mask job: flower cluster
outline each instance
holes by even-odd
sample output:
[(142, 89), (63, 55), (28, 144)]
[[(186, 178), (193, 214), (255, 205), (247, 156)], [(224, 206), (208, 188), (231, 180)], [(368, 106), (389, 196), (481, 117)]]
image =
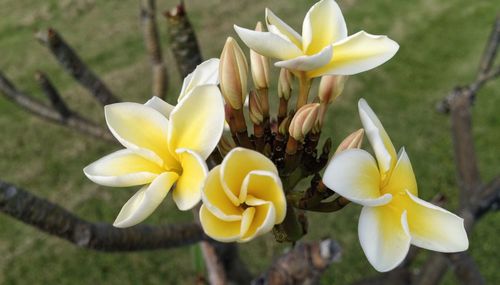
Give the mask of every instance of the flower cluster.
[[(277, 241), (297, 241), (307, 232), (305, 216), (297, 210), (328, 212), (338, 211), (350, 201), (363, 206), (359, 222), (359, 239), (369, 262), (379, 271), (390, 271), (403, 260), (411, 244), (436, 251), (453, 252), (467, 250), (468, 242), (462, 218), (418, 198), (416, 179), (404, 147), (398, 154), (376, 115), (362, 98), (359, 102), (359, 113), (364, 128), (347, 136), (330, 160), (331, 140), (327, 139), (322, 147), (318, 146), (328, 108), (343, 91), (347, 77), (379, 66), (394, 56), (400, 46), (386, 36), (375, 36), (362, 31), (349, 36), (340, 8), (334, 0), (320, 0), (305, 15), (301, 36), (272, 12), (266, 9), (265, 22), (268, 32), (259, 21), (254, 31), (235, 26), (236, 33), (250, 49), (250, 73), (247, 58), (235, 39), (228, 37), (219, 59), (211, 59), (201, 64), (185, 78), (176, 107), (155, 96), (145, 104), (121, 103), (105, 106), (105, 117), (110, 131), (125, 148), (103, 157), (85, 168), (84, 173), (91, 180), (102, 185), (119, 187), (144, 185), (123, 207), (114, 223), (115, 227), (130, 227), (143, 221), (157, 208), (171, 190), (174, 202), (180, 210), (192, 209), (202, 201), (198, 214), (202, 228), (209, 237), (222, 242), (246, 242), (272, 230)], [(279, 59), (274, 65), (281, 68), (277, 88), (278, 111), (275, 115), (270, 113), (270, 58)], [(376, 160), (366, 151), (359, 149), (365, 132), (372, 146)], [(311, 87), (315, 77), (322, 77), (314, 101), (309, 100)], [(311, 176), (311, 188), (296, 189), (299, 182)], [(294, 77), (298, 82), (297, 96), (292, 96), (295, 90)], [(293, 97), (297, 99), (294, 108), (289, 104)], [(249, 77), (253, 80), (253, 90), (248, 83)], [(206, 161), (215, 166), (209, 170)], [(322, 179), (320, 173), (326, 167)]]

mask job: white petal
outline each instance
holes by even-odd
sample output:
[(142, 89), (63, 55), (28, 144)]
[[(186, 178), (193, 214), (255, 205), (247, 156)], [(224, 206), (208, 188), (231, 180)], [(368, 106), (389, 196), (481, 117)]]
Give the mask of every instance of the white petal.
[(415, 176), (408, 156), (403, 147), (398, 154), (398, 160), (391, 174), (386, 186), (384, 188), (384, 192), (393, 194), (394, 195), (406, 190), (414, 195), (418, 195), (417, 184)]
[(273, 33), (269, 32), (259, 32), (239, 27), (235, 25), (234, 28), (236, 32), (244, 43), (251, 49), (260, 54), (272, 58), (276, 58), (281, 60), (285, 60), (297, 57), (303, 55), (302, 51), (291, 41), (283, 38)]
[(133, 226), (141, 222), (151, 215), (154, 210), (156, 209), (166, 196), (178, 177), (177, 173), (171, 172), (166, 172), (161, 174), (150, 184), (142, 188), (128, 200), (121, 210), (113, 225), (121, 228)]
[(322, 0), (313, 5), (307, 13), (303, 22), (302, 34), (303, 38), (303, 51), (307, 54), (315, 54), (327, 46), (337, 41), (342, 40), (347, 37), (347, 31), (346, 24), (341, 11), (337, 3), (332, 0)]
[(315, 54), (311, 55), (305, 55), (297, 57), (292, 59), (281, 61), (276, 62), (275, 65), (277, 67), (290, 69), (291, 70), (308, 71), (316, 69), (328, 64), (332, 56), (333, 49), (331, 45), (327, 46), (319, 52)]
[(408, 252), (410, 244), (410, 238), (406, 216), (406, 212), (400, 213), (393, 211), (388, 206), (374, 207), (369, 207), (365, 206), (362, 210), (359, 221), (358, 228), (359, 239), (363, 250), (369, 261), (376, 270), (380, 272), (384, 272), (392, 270), (404, 260)]
[(276, 34), (283, 38), (293, 42), (300, 50), (302, 47), (302, 37), (293, 29), (282, 20), (273, 13), (270, 9), (266, 8), (265, 13), (266, 24), (269, 32)]
[(383, 174), (387, 174), (394, 166), (397, 158), (395, 149), (387, 133), (376, 115), (364, 99), (359, 99), (358, 106), (359, 114), (366, 134), (375, 153), (378, 163), (380, 169)]
[(427, 249), (442, 252), (457, 252), (467, 250), (469, 244), (467, 234), (465, 230), (463, 219), (452, 213), (444, 209), (427, 202), (413, 195), (408, 190), (407, 193), (412, 201), (408, 208), (408, 222), (412, 239), (412, 244)]
[(323, 183), (328, 187), (340, 195), (356, 203), (367, 206), (377, 206), (387, 204), (392, 198), (392, 194), (386, 194), (382, 195), (380, 191), (380, 175), (374, 159), (368, 152), (360, 149), (351, 149), (341, 152), (332, 158), (325, 171), (323, 178)]
[(173, 194), (173, 199), (180, 211), (185, 211), (191, 209), (201, 200), (201, 192), (208, 173), (208, 168), (203, 158), (199, 154), (187, 149), (178, 149), (177, 151), (182, 168), (182, 173), (177, 182)]
[(218, 74), (219, 66), (219, 58), (213, 58), (205, 61), (196, 67), (194, 71), (187, 76), (184, 80), (180, 94), (178, 98), (178, 103), (185, 97), (193, 91), (195, 87), (203, 85), (215, 85), (219, 84), (219, 72)]
[(134, 150), (123, 149), (110, 154), (98, 160), (84, 168), (83, 171), (88, 178), (94, 182), (102, 185), (116, 187), (124, 187), (147, 184), (151, 182), (161, 173), (165, 171), (162, 167), (155, 162), (137, 154)]
[(168, 119), (156, 110), (138, 103), (127, 103), (118, 103), (105, 106), (105, 113), (106, 121), (111, 132), (124, 147), (131, 149), (143, 149), (152, 152), (161, 158), (165, 164), (172, 168), (177, 168), (176, 161), (168, 150), (167, 137)]
[(310, 77), (315, 77), (329, 74), (334, 75), (351, 75), (363, 72), (374, 68), (384, 63), (393, 57), (399, 49), (399, 45), (394, 41), (390, 39), (386, 36), (374, 35), (361, 31), (339, 42), (333, 44), (333, 56), (329, 64), (321, 68), (311, 72)]
[(172, 105), (166, 102), (160, 98), (156, 96), (153, 96), (152, 98), (147, 101), (144, 105), (154, 109), (161, 113), (163, 115), (167, 118), (169, 118), (170, 114), (173, 110), (175, 106)]
[(216, 147), (222, 135), (225, 119), (225, 114), (222, 96), (218, 88), (213, 85), (203, 85), (195, 88), (191, 93), (191, 95), (182, 100), (175, 108), (170, 117), (168, 132), (168, 145), (171, 151), (175, 151), (180, 148), (184, 148), (192, 150), (201, 155), (202, 159), (206, 159)]

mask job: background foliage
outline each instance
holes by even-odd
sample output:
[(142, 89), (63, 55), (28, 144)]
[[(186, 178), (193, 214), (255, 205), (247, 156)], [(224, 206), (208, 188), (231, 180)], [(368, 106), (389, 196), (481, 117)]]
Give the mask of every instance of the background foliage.
[[(331, 110), (325, 132), (337, 142), (361, 125), (357, 115), (357, 100), (364, 96), (379, 115), (397, 148), (405, 145), (417, 176), (421, 196), (428, 200), (438, 191), (450, 198), (446, 208), (453, 210), (457, 204), (454, 166), (448, 118), (436, 112), (434, 106), (452, 87), (472, 80), (493, 20), (499, 8), (497, 0), (468, 1), (464, 0), (378, 1), (339, 0), (351, 34), (362, 29), (374, 34), (387, 34), (402, 46), (397, 55), (385, 65), (372, 71), (350, 78), (344, 93)], [(37, 44), (33, 36), (34, 31), (52, 26), (56, 28), (117, 95), (128, 101), (145, 102), (150, 91), (150, 63), (146, 55), (139, 25), (137, 1), (54, 0), (46, 1), (24, 0), (1, 0), (0, 5), (0, 67), (21, 90), (42, 97), (33, 77), (35, 70), (46, 71), (71, 106), (103, 123), (102, 109), (60, 67), (45, 48)], [(26, 188), (90, 220), (112, 222), (123, 204), (136, 189), (116, 189), (97, 186), (83, 176), (82, 167), (117, 148), (29, 116), (5, 99), (0, 98), (0, 178)], [(192, 284), (194, 279), (196, 247), (154, 252), (109, 254), (87, 251), (42, 233), (2, 215), (0, 221), (0, 283), (7, 284), (145, 284)], [(263, 17), (266, 5), (299, 31), (305, 11), (316, 1), (226, 1), (218, 0), (198, 1), (190, 0), (186, 5), (205, 57), (218, 57), (226, 36), (236, 36), (232, 28), (233, 23), (250, 28)], [(328, 236), (338, 239), (344, 249), (342, 263), (333, 265), (324, 278), (324, 284), (344, 284), (375, 272), (365, 259), (357, 239), (357, 222), (360, 206), (350, 205), (343, 211), (326, 215), (310, 214), (310, 240)], [(487, 181), (499, 170), (500, 118), (495, 110), (500, 103), (500, 79), (483, 88), (473, 110), (475, 139), (483, 178)], [(500, 214), (496, 213), (482, 219), (471, 237), (471, 251), (488, 283), (494, 284), (500, 280), (497, 234)], [(275, 245), (271, 234), (242, 246), (242, 256), (254, 272), (262, 270), (286, 245)], [(147, 223), (169, 223), (192, 220), (191, 212), (179, 213), (169, 198)], [(173, 103), (181, 87), (171, 55), (166, 53), (171, 76), (169, 100)], [(158, 1), (159, 11), (164, 11), (177, 3), (170, 1)], [(165, 21), (160, 14), (158, 18), (162, 38), (165, 44)], [(452, 275), (445, 279), (446, 284), (455, 284)]]

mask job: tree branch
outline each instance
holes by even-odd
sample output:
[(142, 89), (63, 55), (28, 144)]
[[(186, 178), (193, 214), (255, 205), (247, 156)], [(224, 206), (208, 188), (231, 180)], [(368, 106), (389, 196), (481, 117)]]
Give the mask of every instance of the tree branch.
[(193, 224), (157, 226), (141, 225), (124, 229), (116, 228), (109, 224), (93, 223), (83, 220), (59, 206), (8, 183), (0, 181), (0, 211), (14, 218), (39, 229), (51, 235), (56, 236), (84, 248), (101, 251), (136, 251), (143, 250), (164, 249), (188, 245), (207, 239), (199, 225)]
[(89, 90), (94, 97), (103, 105), (114, 103), (119, 101), (111, 92), (108, 88), (84, 63), (75, 52), (54, 29), (50, 29), (38, 32), (35, 36), (39, 42), (45, 45), (51, 52), (68, 73), (84, 87)]
[(0, 93), (4, 94), (5, 97), (22, 108), (26, 111), (46, 120), (74, 129), (82, 133), (87, 134), (100, 139), (108, 141), (114, 141), (114, 139), (110, 133), (93, 122), (86, 119), (77, 113), (70, 110), (66, 117), (60, 111), (56, 111), (42, 102), (17, 90), (15, 86), (5, 77), (0, 70)]
[(162, 53), (157, 26), (156, 17), (156, 9), (155, 0), (141, 0), (140, 17), (143, 30), (145, 44), (152, 64), (152, 91), (153, 95), (161, 98), (165, 97), (168, 84), (168, 75), (167, 70), (163, 62)]

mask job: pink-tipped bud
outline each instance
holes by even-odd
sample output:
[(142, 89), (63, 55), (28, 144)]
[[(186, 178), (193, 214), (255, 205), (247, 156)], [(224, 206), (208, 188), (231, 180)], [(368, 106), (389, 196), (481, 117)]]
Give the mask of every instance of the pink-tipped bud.
[(289, 130), (290, 136), (292, 136), (295, 140), (299, 141), (303, 141), (306, 135), (310, 132), (317, 129), (319, 109), (320, 105), (319, 103), (311, 103), (303, 106), (299, 109), (293, 118), (290, 124)]
[(249, 96), (249, 116), (251, 120), (254, 124), (259, 125), (263, 123), (264, 117), (261, 102), (260, 96), (253, 90), (251, 90)]
[(347, 76), (343, 75), (326, 75), (321, 78), (319, 89), (318, 97), (321, 103), (328, 104), (332, 102), (337, 97), (341, 94), (344, 88), (345, 82), (347, 80)]
[(220, 57), (219, 73), (220, 79), (220, 89), (226, 101), (232, 108), (237, 110), (241, 109), (246, 99), (247, 94), (248, 66), (246, 58), (238, 43), (232, 37), (228, 37)]
[(352, 133), (343, 140), (338, 147), (334, 155), (342, 151), (349, 149), (356, 148), (360, 148), (363, 141), (364, 135), (364, 129), (360, 129)]
[[(252, 50), (250, 50), (250, 63), (252, 76), (255, 88), (258, 89), (269, 89), (269, 62), (268, 58), (259, 54)], [(258, 22), (256, 26), (255, 31), (262, 32), (262, 23)]]
[(290, 97), (292, 92), (293, 76), (293, 75), (289, 70), (285, 69), (281, 69), (280, 72), (278, 86), (278, 94), (279, 98), (283, 98), (288, 101)]

